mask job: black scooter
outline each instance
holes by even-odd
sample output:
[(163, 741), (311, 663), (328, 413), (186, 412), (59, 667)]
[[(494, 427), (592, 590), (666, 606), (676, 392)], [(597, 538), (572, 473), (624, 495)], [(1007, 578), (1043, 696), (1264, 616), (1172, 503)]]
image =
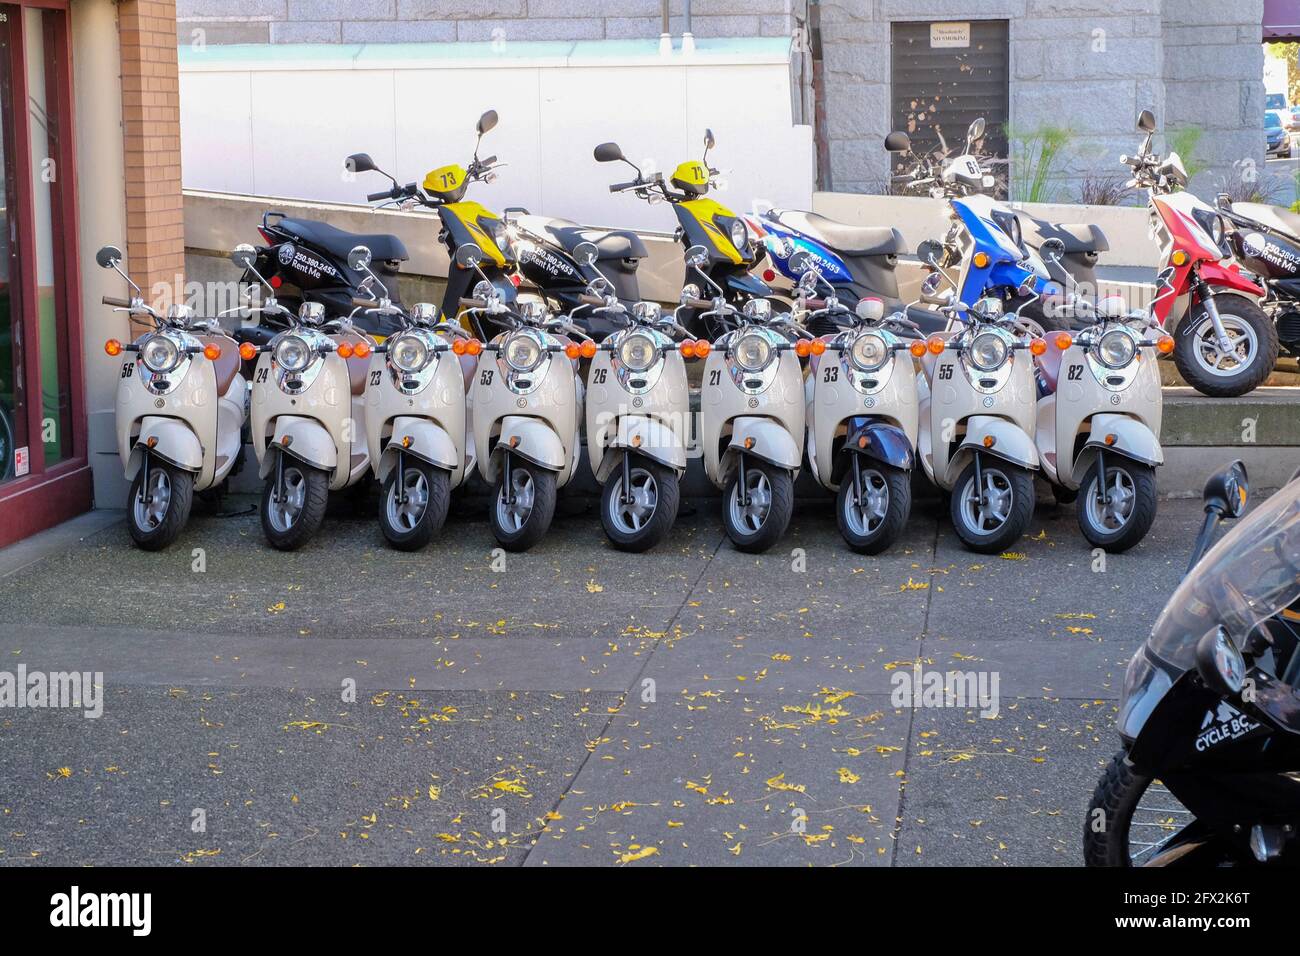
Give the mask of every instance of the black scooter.
[(1239, 460), (1209, 479), (1204, 490), (1205, 520), (1187, 573), (1127, 669), (1118, 721), (1123, 747), (1101, 776), (1087, 812), (1083, 836), (1085, 862), (1091, 866), (1296, 864), (1300, 858), (1295, 836), (1300, 822), (1300, 699), (1295, 692), (1300, 671), (1300, 473), (1211, 548), (1218, 523), (1243, 513), (1248, 495), (1246, 470)]
[(1243, 268), (1258, 277), (1268, 294), (1261, 306), (1275, 323), (1280, 346), (1296, 358), (1300, 358), (1300, 215), (1284, 208), (1261, 203), (1233, 202), (1224, 194), (1216, 199), (1217, 210), (1233, 225), (1227, 236), (1228, 247)]

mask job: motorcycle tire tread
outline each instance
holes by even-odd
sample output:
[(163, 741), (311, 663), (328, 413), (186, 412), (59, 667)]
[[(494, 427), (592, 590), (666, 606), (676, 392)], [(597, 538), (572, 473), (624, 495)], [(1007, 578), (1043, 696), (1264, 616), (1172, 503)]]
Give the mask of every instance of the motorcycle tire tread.
[(1035, 502), (1034, 477), (1022, 467), (1001, 463), (997, 467), (1013, 483), (1013, 496), (1012, 513), (998, 532), (988, 536), (976, 536), (967, 534), (964, 530), (959, 515), (961, 496), (969, 482), (974, 481), (974, 461), (961, 472), (948, 501), (951, 522), (957, 535), (968, 549), (977, 553), (988, 554), (999, 554), (1009, 549), (1027, 530), (1032, 519)]
[(166, 469), (171, 492), (168, 511), (162, 523), (156, 528), (149, 530), (139, 528), (133, 519), (134, 505), (144, 474), (144, 469), (138, 471), (130, 487), (128, 498), (127, 521), (129, 533), (136, 546), (145, 551), (158, 551), (164, 549), (174, 542), (184, 528), (192, 511), (194, 475), (189, 472), (155, 462), (150, 467)]
[(1076, 515), (1081, 532), (1090, 544), (1112, 554), (1125, 552), (1140, 542), (1147, 534), (1155, 520), (1158, 504), (1156, 479), (1154, 469), (1149, 466), (1127, 461), (1123, 465), (1133, 480), (1135, 495), (1134, 510), (1127, 524), (1116, 532), (1104, 534), (1092, 529), (1085, 517), (1088, 498), (1097, 475), (1097, 466), (1095, 461), (1086, 474), (1076, 501)]
[(268, 504), (275, 485), (274, 470), (266, 479), (259, 508), (264, 535), (273, 548), (283, 551), (292, 551), (300, 548), (315, 536), (323, 522), (329, 501), (329, 477), (323, 470), (300, 464), (300, 469), (308, 486), (304, 499), (303, 508), (298, 520), (287, 532), (279, 532), (271, 524), (268, 518)]
[(669, 534), (677, 518), (680, 499), (680, 488), (677, 476), (671, 468), (636, 455), (631, 466), (649, 471), (659, 490), (655, 511), (640, 535), (627, 535), (611, 524), (608, 517), (611, 498), (620, 491), (622, 483), (622, 468), (616, 468), (605, 483), (602, 492), (600, 510), (601, 523), (605, 534), (617, 549), (631, 553), (641, 553), (654, 547)]
[(1267, 357), (1267, 361), (1258, 361), (1255, 366), (1231, 376), (1215, 376), (1202, 373), (1197, 363), (1193, 350), (1196, 346), (1196, 340), (1190, 333), (1190, 328), (1199, 322), (1204, 313), (1203, 307), (1198, 306), (1183, 317), (1175, 334), (1174, 362), (1182, 378), (1199, 393), (1212, 397), (1236, 397), (1249, 393), (1260, 385), (1272, 374), (1280, 349), (1275, 324), (1259, 306), (1241, 296), (1230, 296), (1234, 301), (1229, 305), (1219, 304), (1220, 311), (1227, 311), (1250, 324), (1255, 333), (1260, 354)]
[[(1083, 845), (1085, 867), (1128, 867), (1130, 863), (1122, 835), (1127, 832), (1127, 822), (1150, 783), (1150, 778), (1139, 776), (1127, 762), (1126, 752), (1121, 750), (1112, 759), (1098, 782), (1085, 815)], [(1099, 833), (1094, 827), (1098, 809), (1104, 825)]]
[(499, 475), (493, 486), (493, 491), (489, 511), (489, 520), (492, 532), (499, 544), (507, 551), (520, 552), (530, 549), (544, 537), (550, 526), (555, 513), (557, 493), (556, 473), (517, 461), (514, 468), (528, 468), (535, 488), (534, 504), (528, 519), (518, 532), (510, 533), (500, 526), (497, 519), (497, 501), (501, 492), (503, 474)]
[(836, 517), (840, 532), (848, 545), (855, 553), (873, 555), (887, 550), (897, 539), (906, 525), (911, 512), (911, 476), (907, 471), (883, 464), (872, 464), (873, 468), (881, 473), (887, 485), (889, 498), (885, 519), (872, 535), (858, 536), (848, 527), (845, 517), (845, 509), (852, 490), (853, 471), (846, 472), (839, 489), (836, 500)]
[(405, 467), (421, 470), (429, 490), (424, 514), (414, 528), (405, 533), (391, 526), (387, 519), (387, 505), (389, 496), (396, 481), (397, 469), (393, 467), (382, 484), (378, 512), (381, 530), (388, 544), (396, 550), (410, 552), (417, 551), (427, 546), (443, 527), (450, 505), (450, 476), (447, 471), (424, 462), (407, 461)]
[(793, 479), (789, 471), (756, 461), (747, 467), (762, 469), (767, 476), (771, 489), (772, 501), (767, 519), (759, 530), (751, 535), (747, 535), (734, 528), (729, 519), (730, 503), (739, 479), (739, 470), (734, 474), (723, 494), (723, 522), (728, 536), (737, 550), (746, 553), (761, 553), (770, 549), (787, 530), (793, 510)]

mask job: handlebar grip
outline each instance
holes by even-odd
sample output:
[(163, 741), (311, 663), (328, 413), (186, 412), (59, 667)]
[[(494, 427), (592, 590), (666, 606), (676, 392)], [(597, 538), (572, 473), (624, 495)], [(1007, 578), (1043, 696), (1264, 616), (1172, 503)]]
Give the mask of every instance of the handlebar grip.
[(459, 300), (460, 307), (469, 309), (486, 307), (486, 301), (482, 299), (462, 297)]
[(394, 195), (395, 189), (391, 189), (389, 190), (368, 194), (366, 198), (368, 202), (374, 202), (387, 199), (396, 198)]
[(351, 299), (353, 307), (368, 308), (377, 304), (375, 300), (358, 297), (353, 297)]
[(584, 293), (578, 297), (580, 302), (584, 304), (596, 306), (605, 306), (605, 300), (599, 296)]
[(609, 187), (611, 193), (617, 192), (643, 185), (641, 182), (635, 180), (622, 183), (613, 184)]
[(711, 300), (699, 299), (682, 299), (681, 304), (689, 308), (709, 310), (713, 308), (713, 303)]
[(110, 296), (104, 296), (102, 299), (102, 304), (110, 306), (124, 308), (130, 308), (132, 303), (128, 300)]

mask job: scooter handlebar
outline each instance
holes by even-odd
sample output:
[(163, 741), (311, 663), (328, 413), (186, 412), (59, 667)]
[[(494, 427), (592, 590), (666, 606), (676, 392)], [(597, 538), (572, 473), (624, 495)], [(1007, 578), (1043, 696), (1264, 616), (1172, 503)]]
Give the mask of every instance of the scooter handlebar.
[(477, 298), (463, 297), (459, 299), (460, 308), (469, 309), (481, 309), (486, 308), (486, 300)]
[(132, 304), (130, 300), (122, 299), (117, 297), (107, 296), (102, 297), (102, 304), (109, 306), (121, 308), (130, 308)]
[(609, 187), (610, 192), (615, 193), (647, 184), (637, 180), (627, 182), (614, 184)]

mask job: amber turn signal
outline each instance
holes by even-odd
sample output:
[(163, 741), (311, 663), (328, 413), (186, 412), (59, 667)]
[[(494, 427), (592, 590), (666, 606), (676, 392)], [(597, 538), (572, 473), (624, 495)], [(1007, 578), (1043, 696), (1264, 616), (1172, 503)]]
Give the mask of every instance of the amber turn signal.
[(351, 343), (343, 342), (337, 346), (337, 352), (338, 356), (344, 359), (350, 359), (354, 354), (354, 349)]
[(979, 268), (984, 268), (988, 266), (990, 262), (990, 258), (988, 254), (982, 251), (975, 254), (972, 259), (974, 265)]
[(695, 342), (692, 340), (685, 340), (679, 344), (679, 351), (684, 358), (695, 358)]
[(107, 355), (116, 357), (122, 353), (123, 347), (120, 341), (115, 339), (110, 339), (106, 341), (104, 348)]
[(945, 350), (945, 340), (937, 335), (933, 335), (927, 341), (927, 347), (930, 353), (934, 355), (939, 355)]
[(583, 358), (592, 358), (596, 355), (597, 349), (596, 343), (592, 340), (585, 340), (580, 347), (580, 353)]
[(215, 361), (220, 358), (222, 351), (220, 346), (214, 343), (209, 343), (204, 346), (203, 353), (204, 357), (210, 361)]
[(372, 349), (369, 343), (365, 341), (361, 341), (356, 343), (352, 350), (355, 357), (364, 359), (371, 354)]
[(257, 357), (258, 352), (258, 348), (253, 344), (249, 342), (240, 343), (239, 349), (239, 353), (242, 359), (246, 361), (250, 361)]
[(1068, 332), (1063, 331), (1056, 334), (1054, 341), (1056, 346), (1059, 350), (1063, 351), (1071, 347), (1073, 343), (1072, 335)]
[(694, 343), (695, 355), (698, 358), (704, 358), (711, 352), (711, 343), (706, 339), (699, 339)]
[(564, 347), (564, 351), (567, 357), (572, 360), (580, 359), (581, 353), (581, 349), (579, 343), (569, 342)]
[(986, 448), (992, 448), (996, 442), (996, 438), (992, 435), (986, 435), (982, 440), (983, 446)]
[(1175, 347), (1175, 341), (1173, 337), (1167, 334), (1159, 337), (1156, 344), (1157, 350), (1163, 354), (1168, 354), (1172, 353)]
[(1171, 255), (1170, 260), (1173, 265), (1181, 267), (1187, 263), (1189, 258), (1188, 254), (1182, 250), (1176, 250)]
[(809, 356), (811, 353), (811, 346), (808, 340), (800, 339), (795, 345), (795, 352), (801, 358)]
[(483, 347), (482, 343), (475, 338), (468, 340), (465, 346), (465, 353), (472, 356), (477, 356), (481, 354)]
[(1030, 347), (1031, 353), (1036, 356), (1042, 356), (1047, 350), (1047, 342), (1041, 338), (1035, 338), (1031, 340)]
[(1104, 439), (1104, 443), (1108, 446), (1113, 446), (1117, 441), (1117, 434), (1111, 433), (1106, 435)]
[(919, 341), (914, 341), (910, 344), (909, 349), (911, 355), (917, 358), (923, 357), (927, 351), (926, 343)]
[(456, 338), (452, 340), (451, 349), (455, 355), (461, 355), (466, 354), (468, 346), (466, 340), (460, 338)]
[(810, 350), (813, 355), (819, 356), (825, 353), (826, 347), (825, 342), (818, 340), (813, 340), (810, 345)]

